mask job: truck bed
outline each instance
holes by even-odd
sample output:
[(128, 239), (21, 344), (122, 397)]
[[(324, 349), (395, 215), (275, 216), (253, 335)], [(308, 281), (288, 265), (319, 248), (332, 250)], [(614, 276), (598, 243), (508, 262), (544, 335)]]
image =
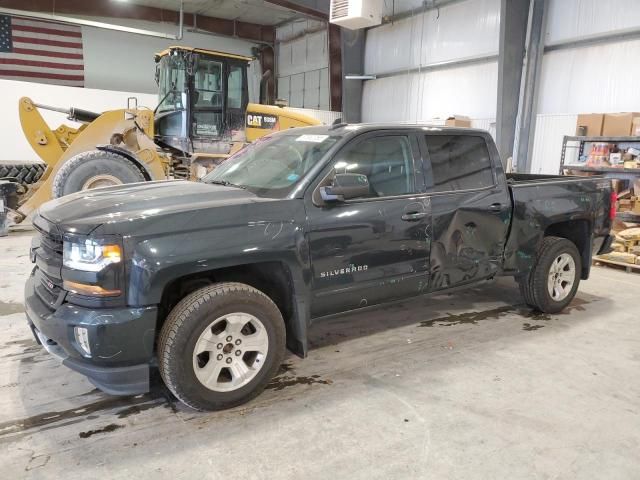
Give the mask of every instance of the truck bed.
[(505, 248), (504, 265), (504, 272), (517, 275), (529, 270), (541, 243), (545, 235), (556, 235), (571, 239), (577, 246), (583, 257), (582, 274), (583, 279), (588, 277), (592, 256), (608, 246), (606, 242), (611, 226), (611, 182), (600, 176), (575, 176), (520, 174), (507, 174), (507, 181), (513, 205), (513, 210), (508, 238)]

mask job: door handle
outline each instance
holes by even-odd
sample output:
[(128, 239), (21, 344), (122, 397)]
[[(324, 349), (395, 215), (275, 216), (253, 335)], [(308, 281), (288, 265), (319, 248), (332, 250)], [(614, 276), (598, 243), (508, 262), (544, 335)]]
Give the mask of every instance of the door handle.
[(502, 211), (502, 207), (503, 207), (501, 203), (494, 203), (490, 205), (489, 205), (488, 209), (491, 213), (492, 212), (498, 213)]
[(402, 215), (402, 220), (407, 221), (416, 221), (426, 217), (428, 213), (424, 212), (410, 212)]

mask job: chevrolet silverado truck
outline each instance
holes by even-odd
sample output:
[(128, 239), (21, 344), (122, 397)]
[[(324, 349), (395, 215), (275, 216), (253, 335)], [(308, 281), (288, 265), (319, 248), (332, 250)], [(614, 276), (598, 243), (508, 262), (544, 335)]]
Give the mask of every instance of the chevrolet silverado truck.
[(506, 175), (491, 136), (482, 130), (399, 125), (339, 125), (288, 130), (270, 135), (240, 151), (199, 182), (175, 180), (113, 186), (69, 195), (44, 204), (32, 221), (37, 231), (30, 252), (35, 266), (26, 286), (26, 315), (37, 340), (68, 367), (84, 375), (101, 390), (111, 394), (131, 395), (149, 391), (150, 368), (158, 367), (164, 383), (178, 399), (194, 409), (208, 410), (232, 407), (257, 396), (276, 373), (288, 349), (304, 358), (308, 350), (308, 328), (320, 319), (407, 298), (474, 286), (500, 276), (512, 276), (519, 283), (525, 303), (544, 312), (559, 312), (573, 299), (580, 281), (589, 277), (592, 255), (609, 249), (615, 204), (610, 182), (602, 178), (564, 177), (545, 175)]

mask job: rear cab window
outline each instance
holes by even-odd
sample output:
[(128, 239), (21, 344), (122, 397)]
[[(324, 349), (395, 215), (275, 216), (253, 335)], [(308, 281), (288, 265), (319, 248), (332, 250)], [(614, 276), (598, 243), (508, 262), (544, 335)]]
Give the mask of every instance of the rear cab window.
[(480, 189), (494, 186), (496, 182), (490, 155), (485, 139), (481, 136), (473, 135), (424, 135), (428, 153), (428, 161), (430, 165), (426, 165), (425, 173), (429, 192), (450, 192)]

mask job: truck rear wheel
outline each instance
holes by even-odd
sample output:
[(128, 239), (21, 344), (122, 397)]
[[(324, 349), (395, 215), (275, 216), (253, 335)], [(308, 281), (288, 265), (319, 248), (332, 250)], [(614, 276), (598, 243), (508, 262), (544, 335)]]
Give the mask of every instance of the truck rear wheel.
[(96, 150), (81, 153), (66, 161), (57, 172), (54, 178), (52, 188), (52, 196), (56, 198), (80, 191), (101, 187), (145, 181), (145, 177), (137, 166), (123, 156), (107, 151)]
[(564, 309), (573, 299), (577, 291), (581, 276), (581, 257), (574, 243), (564, 238), (550, 236), (544, 238), (536, 263), (527, 277), (521, 281), (520, 286), (521, 292), (527, 304), (545, 313), (557, 313)]
[(257, 289), (241, 283), (219, 283), (199, 289), (183, 298), (170, 313), (162, 328), (158, 343), (158, 359), (160, 373), (169, 390), (181, 401), (192, 408), (199, 410), (216, 410), (228, 408), (247, 402), (259, 394), (276, 373), (285, 354), (285, 327), (281, 313), (271, 299)]

